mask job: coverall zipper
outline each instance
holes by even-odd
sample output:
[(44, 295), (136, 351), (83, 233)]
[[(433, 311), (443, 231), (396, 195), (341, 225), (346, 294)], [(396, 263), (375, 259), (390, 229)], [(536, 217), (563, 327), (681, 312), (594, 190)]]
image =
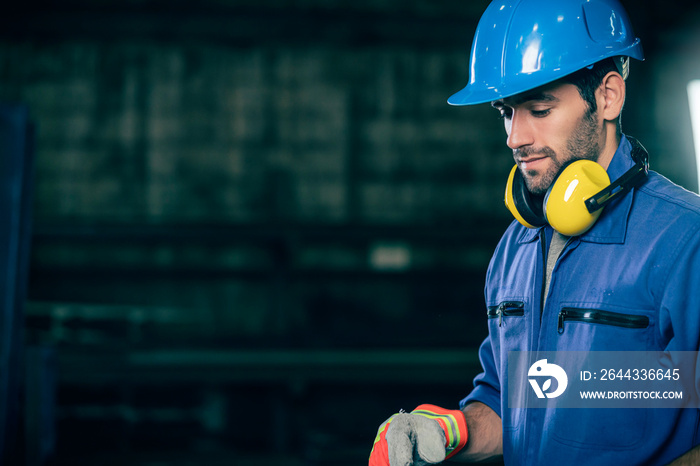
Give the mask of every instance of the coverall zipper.
[(601, 310), (591, 309), (569, 308), (564, 308), (559, 312), (558, 323), (558, 334), (564, 333), (564, 321), (573, 321), (600, 324), (628, 328), (647, 328), (649, 325), (649, 317), (641, 315), (633, 315)]
[(524, 316), (524, 303), (515, 301), (507, 301), (501, 303), (497, 306), (492, 306), (488, 307), (487, 312), (488, 319), (499, 318), (499, 328), (502, 324), (503, 317), (516, 316)]

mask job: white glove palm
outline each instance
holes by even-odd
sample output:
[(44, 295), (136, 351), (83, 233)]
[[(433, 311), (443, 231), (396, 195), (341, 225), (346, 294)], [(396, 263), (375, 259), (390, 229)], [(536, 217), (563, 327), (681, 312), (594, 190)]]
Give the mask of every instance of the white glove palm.
[(446, 442), (444, 431), (437, 421), (423, 416), (406, 413), (401, 413), (394, 416), (386, 433), (390, 466), (424, 466), (439, 463), (445, 460), (446, 452), (445, 446)]

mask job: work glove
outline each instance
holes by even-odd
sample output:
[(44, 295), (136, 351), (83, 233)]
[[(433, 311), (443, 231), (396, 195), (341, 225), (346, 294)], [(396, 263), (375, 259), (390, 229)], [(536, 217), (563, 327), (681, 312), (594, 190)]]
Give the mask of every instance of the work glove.
[(379, 427), (369, 459), (369, 466), (422, 466), (439, 463), (452, 457), (464, 447), (467, 441), (468, 433), (466, 422), (464, 415), (461, 410), (449, 410), (428, 404), (422, 404), (410, 413), (400, 412), (395, 414), (388, 419)]

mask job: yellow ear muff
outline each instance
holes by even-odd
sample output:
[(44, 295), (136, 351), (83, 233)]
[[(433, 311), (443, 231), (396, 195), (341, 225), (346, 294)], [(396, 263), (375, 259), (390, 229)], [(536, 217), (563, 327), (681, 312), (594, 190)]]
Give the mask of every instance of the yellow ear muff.
[(577, 160), (566, 167), (555, 180), (545, 196), (544, 205), (544, 210), (547, 221), (552, 227), (560, 233), (567, 236), (576, 236), (584, 233), (591, 228), (602, 212), (602, 208), (592, 213), (588, 212), (585, 201), (599, 192), (610, 184), (610, 179), (605, 169), (597, 163), (589, 160)]
[(509, 175), (505, 192), (505, 205), (517, 220), (523, 225), (529, 228), (537, 228), (547, 223), (544, 215), (541, 197), (535, 199), (528, 191), (523, 178), (516, 165), (514, 165)]
[(505, 197), (504, 201), (506, 206), (519, 223), (529, 228), (536, 228), (524, 220), (522, 216), (519, 212), (516, 207), (514, 198), (513, 193), (513, 184), (515, 173), (517, 169), (517, 165), (514, 165), (509, 175), (505, 191)]

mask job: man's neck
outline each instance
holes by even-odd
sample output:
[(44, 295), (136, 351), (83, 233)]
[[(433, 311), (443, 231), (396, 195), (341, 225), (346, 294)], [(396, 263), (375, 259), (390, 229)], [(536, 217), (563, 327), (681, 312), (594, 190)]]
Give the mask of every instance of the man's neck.
[(618, 134), (616, 122), (606, 121), (603, 128), (604, 132), (604, 144), (603, 146), (597, 162), (607, 170), (618, 147), (620, 142), (620, 137)]

